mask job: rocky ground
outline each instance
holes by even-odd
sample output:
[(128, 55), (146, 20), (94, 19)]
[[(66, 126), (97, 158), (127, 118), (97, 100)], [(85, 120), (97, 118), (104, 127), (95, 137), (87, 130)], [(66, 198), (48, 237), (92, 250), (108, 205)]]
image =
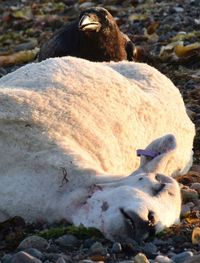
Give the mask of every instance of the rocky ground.
[(194, 263), (200, 262), (200, 133), (200, 0), (194, 0), (145, 0), (100, 0), (96, 1), (82, 0), (77, 1), (71, 0), (51, 0), (7, 0), (0, 2), (0, 77), (35, 59), (40, 46), (53, 32), (64, 24), (74, 20), (82, 9), (97, 4), (104, 6), (111, 12), (116, 19), (122, 31), (129, 35), (137, 47), (137, 54), (136, 59), (141, 62), (146, 62), (157, 68), (169, 77), (181, 91), (190, 116), (195, 123), (197, 133), (194, 145), (194, 165), (188, 174), (177, 179), (181, 185), (183, 197), (183, 203), (180, 224), (172, 227), (153, 239), (140, 244), (130, 240), (123, 243), (113, 243), (103, 238), (98, 232), (91, 229), (75, 228), (63, 221), (55, 225), (50, 225), (43, 222), (33, 225), (25, 224), (22, 218), (17, 217), (0, 224), (0, 263), (33, 262), (57, 263), (82, 262), (120, 262), (126, 263), (137, 262), (180, 263), (185, 262)]

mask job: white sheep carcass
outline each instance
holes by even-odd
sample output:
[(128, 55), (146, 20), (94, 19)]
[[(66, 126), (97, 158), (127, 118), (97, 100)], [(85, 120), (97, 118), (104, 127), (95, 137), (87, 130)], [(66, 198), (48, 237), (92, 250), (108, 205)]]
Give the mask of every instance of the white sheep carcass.
[[(0, 220), (16, 215), (20, 215), (28, 221), (35, 221), (41, 219), (53, 221), (63, 218), (77, 225), (82, 223), (86, 226), (98, 227), (108, 238), (114, 240), (129, 235), (138, 239), (143, 238), (151, 232), (160, 231), (163, 227), (171, 225), (179, 219), (181, 201), (178, 183), (171, 177), (187, 172), (192, 163), (192, 153), (193, 138), (195, 133), (194, 126), (188, 116), (180, 93), (170, 80), (155, 69), (145, 64), (132, 62), (106, 63), (97, 63), (70, 57), (48, 59), (42, 62), (27, 65), (0, 79), (0, 202)], [(136, 155), (136, 149), (146, 149), (155, 152), (155, 156), (141, 156), (141, 165), (139, 166), (140, 159)]]

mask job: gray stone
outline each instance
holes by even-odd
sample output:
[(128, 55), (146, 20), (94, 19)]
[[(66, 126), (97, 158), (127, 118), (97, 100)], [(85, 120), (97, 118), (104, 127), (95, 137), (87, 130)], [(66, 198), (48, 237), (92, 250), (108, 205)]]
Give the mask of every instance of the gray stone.
[(50, 241), (50, 243), (45, 251), (47, 253), (57, 253), (59, 249), (59, 245), (58, 244), (52, 243)]
[(36, 39), (32, 39), (34, 40), (24, 43), (22, 43), (16, 46), (15, 48), (15, 52), (17, 52), (21, 51), (34, 49), (37, 45), (38, 44)]
[(190, 187), (190, 188), (196, 190), (200, 195), (200, 183), (196, 182), (197, 183), (192, 183)]
[(59, 259), (57, 260), (62, 259), (64, 260), (64, 262), (60, 261), (62, 262), (56, 262), (59, 263), (65, 263), (63, 262), (68, 263), (73, 263), (74, 262), (71, 256), (67, 255), (61, 255)]
[(100, 242), (96, 242), (91, 246), (90, 250), (90, 254), (95, 254), (106, 255), (107, 253), (107, 249), (104, 247), (103, 246)]
[(11, 263), (41, 263), (43, 262), (38, 259), (23, 251), (21, 251), (17, 253), (12, 257)]
[(173, 10), (178, 13), (180, 13), (184, 12), (184, 9), (181, 7), (174, 7)]
[(161, 246), (160, 245), (162, 246), (166, 245), (166, 246), (171, 244), (172, 242), (172, 240), (170, 239), (166, 240), (166, 241), (161, 239), (155, 238), (152, 243), (157, 246)]
[(200, 19), (194, 19), (194, 21), (196, 25), (200, 25)]
[(37, 249), (33, 248), (28, 248), (23, 250), (25, 251), (23, 252), (26, 252), (32, 256), (37, 258), (41, 260), (44, 260), (45, 256), (44, 258), (44, 254)]
[[(168, 257), (171, 258), (176, 255), (176, 253), (172, 251), (168, 251), (167, 254)], [(173, 249), (175, 248), (170, 248)]]
[(200, 227), (195, 227), (192, 232), (192, 244), (196, 245), (200, 244)]
[(192, 189), (191, 189), (188, 187), (184, 187), (184, 189), (181, 189), (182, 199), (183, 199), (183, 203), (191, 202), (195, 202), (194, 203), (198, 200), (198, 194), (196, 190)]
[(72, 262), (72, 258), (71, 256), (59, 253), (44, 253), (45, 257), (47, 260), (55, 262), (56, 261), (60, 258), (62, 257), (66, 262), (67, 263), (72, 263), (73, 261)]
[(113, 244), (111, 251), (113, 253), (120, 253), (122, 251), (122, 247), (120, 243), (117, 242)]
[(149, 263), (149, 261), (146, 256), (146, 255), (142, 253), (138, 253), (134, 258), (134, 262), (137, 263)]
[(194, 210), (198, 210), (196, 211), (200, 210), (200, 198), (199, 201), (198, 199), (196, 203), (195, 201), (195, 205), (193, 209)]
[(200, 261), (200, 254), (199, 254), (197, 255), (196, 255), (192, 257), (189, 259), (188, 259), (182, 263), (199, 263)]
[(84, 9), (89, 8), (95, 5), (94, 4), (93, 2), (85, 2), (81, 4), (80, 3), (79, 7), (81, 10)]
[(75, 247), (79, 245), (79, 241), (75, 236), (70, 234), (65, 234), (67, 235), (64, 235), (55, 240), (56, 243), (61, 246), (66, 247)]
[(66, 262), (63, 257), (61, 257), (55, 262), (58, 263), (66, 263)]
[(181, 217), (183, 217), (189, 213), (190, 211), (190, 206), (188, 204), (184, 204), (183, 206), (182, 204), (181, 211)]
[(172, 263), (175, 262), (166, 256), (160, 255), (159, 255), (155, 258), (155, 262), (158, 263)]
[(89, 238), (85, 240), (84, 239), (83, 247), (86, 248), (90, 248), (95, 242), (96, 241), (90, 238)]
[(172, 260), (176, 263), (182, 263), (187, 260), (188, 260), (193, 256), (193, 252), (189, 251), (185, 251), (185, 252), (180, 253), (176, 255), (173, 257), (172, 256)]
[(37, 236), (30, 236), (26, 238), (19, 244), (18, 249), (23, 250), (21, 249), (34, 248), (42, 251), (43, 250), (47, 248), (48, 244), (47, 240), (41, 237)]
[(10, 263), (13, 256), (10, 254), (5, 254), (2, 258), (2, 260), (1, 258), (2, 263)]
[(154, 257), (157, 253), (157, 246), (155, 246), (152, 242), (148, 242), (147, 244), (146, 242), (142, 249), (143, 253), (148, 257), (152, 258), (153, 255)]

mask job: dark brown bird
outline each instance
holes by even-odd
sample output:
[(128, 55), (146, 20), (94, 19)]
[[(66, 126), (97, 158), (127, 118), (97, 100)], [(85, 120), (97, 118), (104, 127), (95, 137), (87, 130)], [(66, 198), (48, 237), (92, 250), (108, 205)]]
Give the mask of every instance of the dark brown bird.
[(39, 61), (52, 57), (60, 57), (68, 55), (87, 59), (93, 61), (116, 61), (127, 60), (132, 61), (133, 59), (134, 46), (128, 36), (121, 32), (116, 22), (112, 16), (105, 8), (99, 7), (94, 8), (86, 9), (80, 15), (78, 20), (68, 25), (66, 25), (56, 32), (42, 47), (39, 53)]

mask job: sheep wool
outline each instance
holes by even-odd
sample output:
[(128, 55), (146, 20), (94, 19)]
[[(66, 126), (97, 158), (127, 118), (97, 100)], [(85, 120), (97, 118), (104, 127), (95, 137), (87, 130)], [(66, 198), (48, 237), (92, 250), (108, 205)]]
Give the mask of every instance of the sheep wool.
[[(83, 59), (72, 57), (64, 57), (62, 58), (51, 58), (41, 62), (29, 64), (7, 75), (0, 79), (0, 167), (0, 217), (20, 214), (30, 221), (40, 216), (53, 220), (63, 216), (66, 212), (59, 207), (58, 203), (65, 203), (69, 210), (70, 204), (74, 202), (75, 198), (81, 200), (87, 194), (86, 188), (97, 182), (126, 177), (138, 168), (140, 164), (140, 158), (136, 156), (136, 150), (146, 148), (151, 142), (168, 134), (172, 134), (176, 140), (176, 147), (164, 166), (156, 171), (172, 177), (187, 172), (192, 163), (192, 150), (195, 131), (193, 123), (189, 118), (180, 92), (167, 77), (154, 68), (146, 64), (125, 61), (108, 63), (92, 62)], [(72, 220), (68, 212), (67, 219)]]

